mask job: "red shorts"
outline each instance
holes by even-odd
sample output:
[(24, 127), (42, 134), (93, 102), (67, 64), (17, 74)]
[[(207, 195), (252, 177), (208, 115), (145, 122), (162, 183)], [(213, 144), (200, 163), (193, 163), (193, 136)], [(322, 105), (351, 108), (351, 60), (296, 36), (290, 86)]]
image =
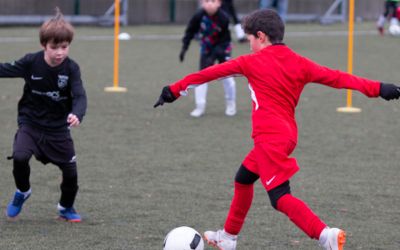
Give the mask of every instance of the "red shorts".
[(279, 139), (274, 139), (255, 143), (254, 147), (245, 158), (242, 164), (250, 171), (259, 175), (262, 183), (266, 190), (268, 191), (278, 186), (291, 178), (299, 169), (299, 167), (295, 158), (288, 158), (295, 148), (296, 142), (290, 139), (281, 138)]

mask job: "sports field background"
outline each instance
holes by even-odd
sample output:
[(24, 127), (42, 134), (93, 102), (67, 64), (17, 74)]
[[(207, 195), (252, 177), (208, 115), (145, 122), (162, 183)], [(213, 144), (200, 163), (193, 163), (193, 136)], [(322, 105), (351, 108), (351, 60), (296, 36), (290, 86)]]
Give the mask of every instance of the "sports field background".
[[(31, 181), (33, 194), (25, 205), (18, 220), (10, 222), (4, 216), (5, 209), (15, 190), (12, 174), (12, 163), (5, 158), (11, 154), (13, 137), (16, 130), (16, 112), (23, 85), (22, 79), (0, 79), (0, 211), (0, 249), (126, 249), (149, 250), (162, 249), (163, 239), (167, 232), (175, 227), (183, 225), (191, 226), (200, 232), (222, 228), (233, 192), (233, 177), (242, 160), (252, 146), (250, 121), (251, 103), (245, 78), (237, 78), (237, 117), (224, 117), (223, 87), (218, 82), (209, 87), (207, 113), (203, 118), (195, 119), (188, 116), (193, 107), (193, 95), (179, 99), (176, 103), (156, 109), (152, 107), (163, 86), (198, 68), (198, 45), (193, 41), (184, 63), (179, 63), (178, 58), (184, 26), (135, 26), (122, 29), (133, 36), (133, 40), (121, 42), (120, 66), (120, 85), (129, 88), (125, 94), (105, 93), (103, 87), (112, 86), (113, 30), (106, 28), (78, 28), (69, 55), (80, 64), (88, 98), (88, 111), (81, 127), (72, 130), (77, 153), (80, 189), (76, 202), (76, 208), (84, 218), (81, 224), (70, 224), (56, 220), (56, 207), (59, 197), (60, 171), (53, 165), (44, 166), (33, 159)], [(361, 114), (337, 114), (336, 108), (345, 105), (346, 92), (310, 83), (305, 89), (298, 106), (299, 144), (294, 154), (302, 169), (291, 181), (292, 193), (302, 199), (331, 226), (344, 228), (347, 232), (347, 249), (400, 249), (399, 229), (400, 221), (400, 195), (398, 191), (400, 175), (399, 130), (400, 103), (368, 98), (354, 92), (354, 106), (362, 108)], [(309, 239), (283, 215), (270, 206), (268, 197), (261, 185), (257, 182), (253, 204), (238, 242), (238, 250), (319, 249), (317, 242)], [(375, 32), (373, 23), (356, 24), (354, 74), (389, 82), (396, 82), (400, 79), (399, 66), (399, 54), (400, 38), (379, 37)], [(346, 25), (338, 24), (329, 26), (288, 24), (285, 42), (296, 51), (322, 64), (343, 70), (347, 70), (347, 48)], [(10, 61), (40, 49), (36, 27), (26, 28), (0, 28), (0, 62)], [(248, 44), (234, 44), (233, 56), (248, 53)]]

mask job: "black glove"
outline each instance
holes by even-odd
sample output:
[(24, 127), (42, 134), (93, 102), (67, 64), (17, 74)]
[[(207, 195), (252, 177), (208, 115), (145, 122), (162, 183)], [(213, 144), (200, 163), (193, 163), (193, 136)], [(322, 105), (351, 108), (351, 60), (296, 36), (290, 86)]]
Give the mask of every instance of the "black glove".
[(173, 94), (170, 89), (169, 86), (165, 86), (162, 90), (161, 94), (159, 98), (156, 103), (155, 103), (153, 107), (155, 108), (161, 105), (162, 106), (166, 101), (166, 103), (170, 103), (176, 100), (177, 99)]
[(183, 62), (184, 60), (185, 55), (186, 51), (186, 49), (182, 48), (181, 53), (180, 51), (179, 58), (180, 62)]
[(390, 83), (381, 83), (379, 96), (388, 101), (394, 99), (399, 99), (400, 95), (400, 87)]

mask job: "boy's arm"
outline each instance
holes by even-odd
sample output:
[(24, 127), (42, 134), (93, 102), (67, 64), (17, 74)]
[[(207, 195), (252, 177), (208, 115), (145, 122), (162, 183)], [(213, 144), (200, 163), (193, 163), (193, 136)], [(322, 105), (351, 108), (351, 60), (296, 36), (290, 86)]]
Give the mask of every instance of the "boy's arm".
[(79, 120), (79, 124), (82, 120), (86, 112), (87, 106), (87, 99), (85, 90), (82, 83), (80, 70), (78, 65), (74, 63), (71, 67), (71, 84), (72, 104), (72, 108), (71, 113), (76, 116)]
[(193, 16), (189, 22), (187, 27), (185, 31), (184, 37), (182, 39), (182, 48), (179, 57), (180, 61), (183, 62), (184, 58), (186, 52), (189, 47), (191, 41), (199, 30), (200, 28), (200, 26), (202, 11), (198, 12)]
[(27, 68), (27, 66), (30, 62), (29, 58), (31, 58), (27, 55), (18, 60), (8, 63), (0, 63), (0, 77), (9, 78), (13, 78), (20, 77), (24, 78), (26, 74)]
[(380, 94), (380, 87), (381, 83), (378, 81), (368, 79), (357, 76), (338, 70), (334, 70), (324, 66), (322, 66), (308, 59), (304, 58), (303, 66), (305, 67), (306, 75), (305, 82), (313, 82), (318, 83), (335, 88), (342, 89), (349, 89), (356, 90), (364, 94), (369, 97), (378, 97)]
[(333, 70), (327, 67), (322, 66), (315, 63), (310, 60), (306, 59), (304, 64), (308, 72), (306, 73), (307, 77), (306, 82), (314, 82), (323, 84), (332, 87), (336, 88), (340, 88), (351, 89), (356, 90), (364, 94), (369, 97), (381, 97), (386, 100), (399, 99), (400, 97), (400, 87), (396, 85), (389, 83), (385, 83), (356, 76), (337, 70)]
[(154, 106), (155, 107), (162, 105), (166, 102), (169, 103), (175, 101), (179, 96), (187, 94), (187, 90), (198, 85), (212, 81), (221, 78), (238, 74), (243, 74), (243, 70), (239, 62), (243, 59), (240, 56), (239, 58), (230, 60), (221, 64), (217, 64), (197, 72), (188, 75), (182, 79), (168, 86), (165, 86), (158, 100)]

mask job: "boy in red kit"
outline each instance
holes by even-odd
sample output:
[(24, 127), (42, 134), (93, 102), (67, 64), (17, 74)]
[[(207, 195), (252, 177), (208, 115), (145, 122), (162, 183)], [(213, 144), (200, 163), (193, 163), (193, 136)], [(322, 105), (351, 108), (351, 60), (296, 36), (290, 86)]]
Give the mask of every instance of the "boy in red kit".
[(337, 228), (330, 228), (302, 201), (292, 195), (289, 184), (289, 179), (300, 169), (295, 159), (289, 157), (297, 143), (297, 129), (295, 117), (295, 110), (301, 93), (306, 84), (311, 82), (318, 83), (335, 88), (357, 90), (369, 97), (381, 97), (387, 100), (398, 99), (400, 95), (400, 87), (393, 84), (383, 83), (355, 76), (319, 65), (312, 61), (294, 52), (282, 43), (284, 34), (284, 24), (278, 14), (272, 10), (258, 10), (246, 17), (243, 24), (246, 33), (253, 53), (236, 58), (226, 62), (189, 75), (175, 83), (169, 86), (164, 87), (160, 96), (154, 107), (175, 101), (180, 95), (186, 95), (189, 86), (201, 84), (212, 80), (237, 74), (244, 75), (248, 80), (253, 103), (252, 118), (252, 137), (254, 141), (254, 147), (245, 158), (236, 175), (234, 186), (234, 194), (228, 215), (223, 229), (216, 231), (205, 231), (204, 236), (208, 243), (224, 250), (236, 250), (237, 237), (243, 225), (253, 197), (253, 185), (256, 180), (260, 179), (269, 196), (272, 206), (277, 210), (283, 213), (312, 239), (316, 239), (324, 249), (342, 250), (345, 243), (345, 232)]

